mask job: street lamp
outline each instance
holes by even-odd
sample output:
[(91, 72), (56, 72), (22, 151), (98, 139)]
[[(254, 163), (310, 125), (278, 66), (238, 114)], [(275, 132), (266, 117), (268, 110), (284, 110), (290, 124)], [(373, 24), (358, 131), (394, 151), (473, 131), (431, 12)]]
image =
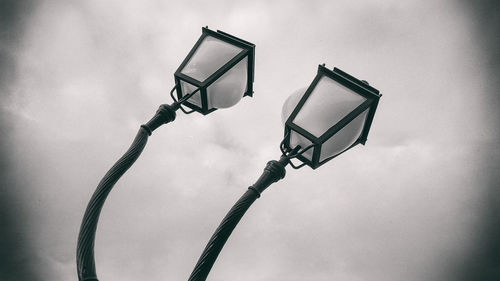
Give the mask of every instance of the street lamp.
[(220, 31), (216, 32), (212, 31), (207, 28), (203, 28), (201, 36), (189, 54), (182, 63), (174, 74), (175, 78), (177, 94), (178, 98), (180, 99), (197, 90), (199, 91), (187, 100), (185, 104), (188, 107), (203, 114), (207, 114), (213, 111), (217, 108), (226, 108), (234, 105), (244, 96), (253, 96), (252, 84), (254, 73), (254, 62), (255, 58), (254, 53), (255, 46), (253, 44), (228, 34)]
[(186, 58), (174, 74), (175, 85), (169, 93), (174, 101), (171, 105), (165, 104), (161, 105), (152, 119), (141, 127), (129, 149), (111, 168), (105, 175), (98, 185), (87, 206), (80, 228), (77, 245), (77, 273), (80, 281), (97, 281), (94, 256), (94, 244), (97, 225), (100, 213), (106, 198), (116, 182), (132, 165), (140, 155), (153, 131), (161, 125), (174, 121), (176, 117), (176, 111), (180, 109), (187, 114), (196, 111), (205, 115), (214, 111), (219, 108), (226, 108), (235, 105), (244, 96), (252, 96), (253, 88), (255, 45), (231, 35), (220, 31), (213, 31), (204, 27), (201, 36)]
[(305, 92), (299, 90), (288, 98), (283, 106), (282, 117), (285, 127), (285, 136), (281, 148), (283, 153), (297, 146), (304, 148), (303, 152), (298, 154), (297, 158), (304, 162), (300, 165), (308, 165), (314, 169), (358, 144), (365, 144), (367, 137), (380, 96), (378, 90), (372, 87), (365, 81), (361, 81), (337, 68), (332, 71), (320, 64), (316, 77)]
[[(359, 80), (337, 68), (330, 70), (320, 65), (316, 76), (308, 88), (297, 92), (288, 98), (283, 107), (282, 115), (285, 125), (284, 138), (280, 144), (281, 156), (279, 161), (273, 160), (268, 162), (261, 176), (242, 196), (230, 210), (212, 236), (189, 277), (189, 281), (205, 281), (222, 248), (239, 221), (251, 205), (267, 187), (283, 178), (286, 173), (285, 168), (288, 164), (297, 169), (305, 165), (316, 168), (358, 144), (365, 144), (374, 114), (380, 97), (379, 91), (372, 87), (365, 81)], [(292, 163), (293, 158), (303, 163), (299, 165)]]

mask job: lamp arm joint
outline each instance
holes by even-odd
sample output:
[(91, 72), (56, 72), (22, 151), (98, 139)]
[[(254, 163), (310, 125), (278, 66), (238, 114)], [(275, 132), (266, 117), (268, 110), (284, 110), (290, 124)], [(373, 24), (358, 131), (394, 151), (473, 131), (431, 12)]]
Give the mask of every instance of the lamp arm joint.
[(255, 191), (260, 198), (260, 194), (272, 184), (284, 178), (286, 174), (285, 166), (288, 164), (288, 160), (283, 157), (279, 161), (273, 160), (269, 161), (264, 169), (263, 173), (259, 178), (253, 185), (249, 187), (249, 189)]
[(176, 116), (176, 110), (178, 109), (171, 105), (166, 104), (162, 104), (158, 109), (153, 117), (145, 124), (141, 125), (141, 127), (145, 129), (148, 133), (150, 135), (151, 135), (153, 131), (162, 125), (171, 122), (175, 120)]

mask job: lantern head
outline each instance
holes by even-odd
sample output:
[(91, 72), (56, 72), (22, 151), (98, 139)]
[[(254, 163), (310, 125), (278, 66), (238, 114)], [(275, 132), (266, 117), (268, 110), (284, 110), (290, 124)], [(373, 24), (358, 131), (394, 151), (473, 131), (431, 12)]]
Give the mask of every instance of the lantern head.
[(255, 55), (255, 45), (243, 40), (218, 30), (217, 32), (211, 30), (206, 27), (202, 29), (202, 34), (190, 52), (176, 71), (174, 75), (176, 86), (176, 90), (178, 99), (197, 91), (193, 96), (188, 99), (182, 104), (194, 110), (203, 114), (207, 114), (219, 108), (226, 108), (235, 105), (244, 96), (252, 96), (253, 92), (254, 67)]
[(307, 165), (314, 169), (356, 145), (360, 143), (365, 144), (380, 96), (378, 90), (370, 86), (365, 81), (361, 81), (346, 73), (336, 68), (329, 70), (324, 65), (320, 65), (316, 76), (310, 86), (296, 92), (288, 98), (283, 107), (282, 117), (285, 129), (285, 136), (281, 146), (283, 153), (300, 147), (297, 157), (303, 164), (299, 166)]

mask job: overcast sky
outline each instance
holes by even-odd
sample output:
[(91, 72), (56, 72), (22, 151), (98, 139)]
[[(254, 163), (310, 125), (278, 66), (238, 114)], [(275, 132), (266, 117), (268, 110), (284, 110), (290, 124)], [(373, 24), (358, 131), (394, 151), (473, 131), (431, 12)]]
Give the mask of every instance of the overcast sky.
[(374, 1), (136, 1), (108, 0), (70, 1), (48, 0), (17, 9), (9, 35), (2, 37), (3, 69), (1, 108), (2, 112), (3, 218), (9, 230), (4, 235), (4, 280), (77, 280), (75, 256), (78, 230), (87, 203), (101, 177), (130, 145), (139, 126), (149, 120), (161, 103), (172, 103), (167, 93), (173, 86), (173, 74), (200, 35), (202, 26), (225, 31), (256, 44), (254, 98), (244, 98), (236, 106), (207, 115), (178, 113), (177, 120), (155, 131), (140, 159), (116, 185), (102, 211), (95, 244), (97, 273), (100, 280), (186, 280), (213, 231), (239, 196), (257, 179), (268, 160), (279, 158), (279, 144), (282, 138), (281, 107), (288, 95), (311, 82), (321, 62), (368, 81), (383, 94), (366, 146), (359, 146), (314, 171), (307, 167), (297, 170), (289, 169), (286, 178), (268, 189), (250, 209), (227, 242), (208, 280), (291, 280), (387, 281), (456, 280), (471, 272), (471, 262), (483, 270), (495, 265), (482, 254), (489, 243), (483, 226), (498, 223), (490, 217), (492, 199), (499, 194), (493, 175), (498, 172), (497, 98), (493, 94), (492, 72), (499, 69), (489, 54), (494, 45), (477, 31), (487, 25), (476, 17), (488, 13), (454, 1)]

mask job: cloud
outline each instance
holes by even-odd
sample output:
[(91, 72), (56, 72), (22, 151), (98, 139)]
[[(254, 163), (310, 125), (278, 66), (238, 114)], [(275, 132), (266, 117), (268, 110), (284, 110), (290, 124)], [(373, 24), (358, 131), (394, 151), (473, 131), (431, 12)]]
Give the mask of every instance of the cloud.
[(481, 51), (471, 37), (470, 22), (459, 6), (445, 0), (432, 3), (390, 1), (338, 2), (233, 2), (93, 1), (82, 3), (44, 0), (27, 19), (27, 29), (15, 54), (17, 74), (9, 85), (12, 95), (1, 104), (10, 124), (10, 140), (6, 146), (11, 167), (5, 174), (17, 177), (19, 188), (7, 194), (23, 205), (30, 218), (23, 228), (34, 247), (19, 253), (20, 260), (41, 264), (48, 281), (75, 279), (75, 248), (79, 224), (86, 204), (100, 178), (129, 145), (139, 125), (151, 117), (159, 104), (169, 103), (168, 92), (173, 85), (173, 73), (197, 39), (202, 25), (227, 31), (257, 44), (255, 94), (234, 107), (205, 116), (178, 114), (176, 121), (155, 131), (140, 159), (116, 186), (103, 208), (96, 241), (97, 272), (102, 280), (175, 279), (187, 277), (215, 227), (244, 190), (256, 180), (268, 160), (278, 158), (282, 131), (280, 116), (281, 105), (289, 93), (312, 82), (318, 63), (336, 66), (369, 82), (384, 93), (366, 147), (358, 147), (316, 170), (287, 170), (287, 177), (268, 190), (249, 211), (228, 242), (210, 276), (216, 280), (293, 280), (447, 280), (475, 246), (475, 228), (484, 209), (485, 176), (495, 168), (484, 164), (483, 157), (494, 139), (493, 121), (483, 123), (486, 91)]

